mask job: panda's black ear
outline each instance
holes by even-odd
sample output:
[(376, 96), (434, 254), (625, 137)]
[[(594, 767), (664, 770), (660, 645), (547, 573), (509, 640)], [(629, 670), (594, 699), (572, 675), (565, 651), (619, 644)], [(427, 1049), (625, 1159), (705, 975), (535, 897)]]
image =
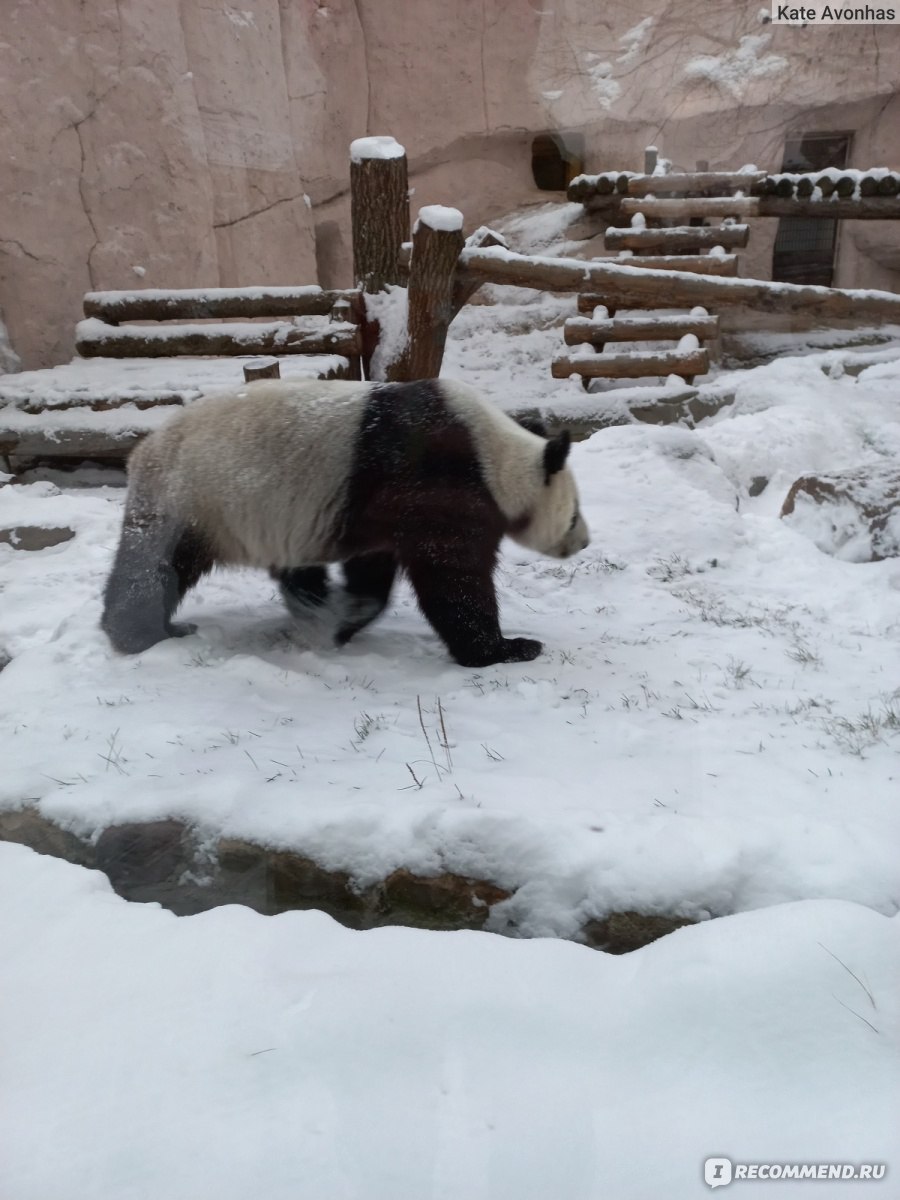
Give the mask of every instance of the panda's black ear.
[(531, 416), (527, 415), (516, 418), (517, 423), (526, 430), (543, 438), (547, 438), (547, 428), (543, 421), (537, 416)]
[(546, 442), (543, 459), (545, 475), (545, 483), (549, 483), (552, 476), (561, 470), (564, 466), (570, 450), (571, 438), (568, 430), (564, 430)]

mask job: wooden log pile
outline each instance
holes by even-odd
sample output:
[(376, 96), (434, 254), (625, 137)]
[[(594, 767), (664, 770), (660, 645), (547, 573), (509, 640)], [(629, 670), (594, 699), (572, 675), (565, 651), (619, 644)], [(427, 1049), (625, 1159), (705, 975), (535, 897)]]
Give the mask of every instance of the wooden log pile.
[(333, 354), (352, 357), (360, 355), (361, 341), (358, 326), (353, 323), (333, 323), (315, 331), (298, 328), (287, 322), (229, 325), (142, 325), (110, 326), (96, 319), (88, 319), (76, 325), (76, 350), (81, 357), (148, 358), (188, 356), (243, 356), (273, 354)]

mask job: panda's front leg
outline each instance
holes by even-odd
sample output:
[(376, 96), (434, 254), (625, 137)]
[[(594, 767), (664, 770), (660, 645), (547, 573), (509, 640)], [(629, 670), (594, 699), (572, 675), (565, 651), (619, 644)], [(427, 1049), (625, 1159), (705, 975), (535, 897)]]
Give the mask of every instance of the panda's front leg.
[(481, 667), (497, 663), (531, 661), (541, 653), (542, 645), (539, 641), (524, 638), (506, 639), (501, 634), (496, 593), (493, 580), (494, 556), (484, 563), (439, 561), (418, 554), (402, 563), (414, 590), (421, 610), (459, 664), (468, 667)]

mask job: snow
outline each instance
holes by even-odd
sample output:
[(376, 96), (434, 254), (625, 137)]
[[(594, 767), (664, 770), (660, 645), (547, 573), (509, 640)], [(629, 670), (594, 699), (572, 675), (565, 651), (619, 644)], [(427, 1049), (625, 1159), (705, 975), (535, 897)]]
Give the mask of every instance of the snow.
[(295, 297), (304, 297), (322, 294), (323, 289), (318, 285), (276, 286), (259, 286), (228, 288), (215, 287), (186, 289), (162, 289), (144, 288), (133, 290), (111, 290), (90, 292), (85, 295), (85, 302), (101, 303), (132, 302), (143, 300), (157, 301), (172, 299), (178, 303), (206, 302), (233, 299), (259, 300), (268, 297), (289, 299)]
[[(560, 941), (515, 942), (480, 933), (437, 934), (398, 928), (352, 933), (315, 911), (267, 918), (235, 906), (180, 919), (152, 905), (129, 905), (112, 894), (102, 876), (8, 845), (0, 847), (0, 909), (15, 917), (0, 924), (0, 952), (9, 986), (0, 991), (6, 1109), (0, 1192), (14, 1200), (87, 1200), (265, 1196), (270, 1200), (319, 1195), (334, 1200), (493, 1199), (701, 1197), (703, 1160), (723, 1152), (743, 1161), (884, 1162), (896, 1162), (900, 988), (899, 923), (854, 904), (825, 900), (796, 903), (685, 930), (622, 959)], [(882, 1196), (884, 1187), (845, 1182), (841, 1197)], [(783, 1185), (759, 1182), (752, 1192), (762, 1200), (784, 1194)]]
[(379, 322), (379, 340), (370, 362), (370, 377), (375, 380), (382, 380), (386, 378), (388, 367), (404, 352), (407, 342), (407, 289), (397, 285), (388, 285), (383, 293), (367, 294), (365, 300), (368, 320)]
[[(5, 428), (27, 422), (26, 411), (38, 409), (62, 409), (88, 400), (113, 407), (145, 402), (151, 397), (170, 396), (178, 403), (188, 403), (206, 392), (225, 389), (243, 381), (243, 366), (256, 361), (254, 356), (237, 356), (226, 358), (184, 356), (168, 358), (78, 358), (54, 368), (21, 372), (14, 375), (0, 377), (0, 404), (4, 405), (2, 421)], [(316, 378), (319, 374), (346, 366), (346, 358), (336, 355), (287, 355), (278, 358), (282, 378)], [(59, 424), (62, 420), (62, 413), (57, 411), (52, 418)], [(83, 421), (81, 414), (73, 413), (73, 418)], [(91, 414), (92, 423), (101, 414)]]
[(405, 148), (391, 136), (370, 136), (352, 140), (350, 148), (351, 163), (359, 163), (366, 160), (379, 159), (392, 159), (402, 157), (406, 154)]
[(463, 214), (457, 209), (439, 205), (423, 206), (419, 211), (415, 228), (417, 229), (420, 223), (434, 230), (448, 232), (461, 230), (463, 226)]
[(701, 55), (690, 60), (683, 70), (688, 79), (705, 81), (716, 85), (738, 100), (744, 99), (753, 84), (782, 74), (790, 68), (789, 60), (780, 55), (764, 52), (772, 40), (771, 32), (742, 36), (737, 47), (728, 50), (719, 55)]

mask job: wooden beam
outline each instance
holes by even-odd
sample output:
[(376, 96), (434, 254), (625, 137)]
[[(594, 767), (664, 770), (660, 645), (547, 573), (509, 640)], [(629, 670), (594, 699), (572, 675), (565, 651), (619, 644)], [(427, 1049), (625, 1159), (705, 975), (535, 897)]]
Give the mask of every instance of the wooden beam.
[(701, 348), (690, 351), (673, 350), (641, 353), (607, 354), (581, 358), (560, 357), (552, 360), (551, 373), (553, 378), (565, 379), (574, 374), (587, 378), (637, 378), (657, 376), (675, 375), (692, 377), (708, 372), (709, 360), (707, 351)]
[(631, 197), (651, 195), (657, 196), (674, 193), (716, 192), (743, 190), (746, 194), (750, 194), (751, 188), (759, 186), (766, 177), (766, 172), (745, 173), (737, 172), (685, 172), (660, 176), (646, 175), (638, 175), (628, 178), (627, 193)]
[(726, 249), (743, 248), (747, 246), (749, 237), (749, 226), (745, 224), (716, 226), (680, 226), (664, 228), (608, 228), (605, 233), (605, 245), (612, 250), (629, 249), (636, 250), (661, 249), (668, 253), (676, 253), (683, 251), (709, 249), (719, 244)]
[(326, 291), (317, 286), (303, 287), (274, 287), (189, 289), (88, 292), (83, 298), (84, 317), (95, 317), (114, 325), (122, 321), (279, 317), (302, 315), (327, 315), (336, 303), (345, 301), (358, 308), (360, 293), (355, 290)]
[(750, 217), (758, 215), (760, 200), (755, 197), (680, 198), (676, 199), (638, 198), (625, 197), (618, 206), (622, 215), (629, 217), (641, 213), (648, 218), (669, 219), (682, 219), (694, 217)]
[(464, 277), (479, 281), (530, 287), (551, 292), (588, 292), (602, 295), (602, 303), (625, 309), (650, 300), (656, 308), (689, 308), (700, 305), (712, 310), (722, 307), (742, 307), (771, 312), (804, 312), (821, 320), (848, 319), (860, 321), (886, 320), (900, 323), (900, 295), (868, 290), (838, 290), (818, 286), (759, 281), (750, 279), (704, 277), (685, 272), (649, 270), (619, 263), (570, 259), (532, 258), (501, 249), (463, 250), (459, 268)]
[(408, 288), (407, 347), (397, 362), (388, 367), (388, 378), (395, 381), (438, 378), (440, 372), (448, 329), (455, 312), (453, 301), (456, 265), (464, 243), (462, 230), (463, 216), (458, 210), (435, 206), (426, 206), (420, 210), (414, 229)]
[(309, 332), (286, 323), (246, 324), (231, 329), (227, 326), (106, 326), (96, 320), (86, 320), (76, 325), (76, 350), (81, 357), (141, 358), (188, 356), (250, 356), (270, 354), (333, 354), (346, 356), (359, 355), (361, 342), (359, 327), (354, 324), (330, 324), (320, 331)]
[(737, 274), (737, 258), (734, 254), (716, 255), (706, 255), (662, 256), (644, 256), (613, 260), (593, 260), (600, 262), (609, 261), (642, 269), (684, 271), (696, 274), (720, 276), (733, 276)]
[(596, 347), (611, 342), (635, 341), (663, 339), (679, 339), (688, 334), (692, 334), (702, 340), (710, 340), (718, 336), (718, 317), (709, 315), (697, 316), (634, 317), (619, 317), (601, 320), (579, 317), (567, 319), (564, 326), (564, 338), (566, 345), (590, 344)]
[(350, 179), (352, 240), (354, 279), (364, 292), (380, 292), (389, 284), (405, 282), (405, 272), (400, 261), (400, 247), (409, 237), (409, 193), (407, 159), (404, 148), (391, 137), (366, 137), (351, 143)]
[(879, 220), (900, 218), (900, 197), (879, 195), (856, 198), (842, 198), (836, 192), (826, 198), (816, 199), (783, 198), (776, 196), (764, 196), (759, 199), (759, 216), (774, 217), (794, 216), (827, 219), (848, 219)]

